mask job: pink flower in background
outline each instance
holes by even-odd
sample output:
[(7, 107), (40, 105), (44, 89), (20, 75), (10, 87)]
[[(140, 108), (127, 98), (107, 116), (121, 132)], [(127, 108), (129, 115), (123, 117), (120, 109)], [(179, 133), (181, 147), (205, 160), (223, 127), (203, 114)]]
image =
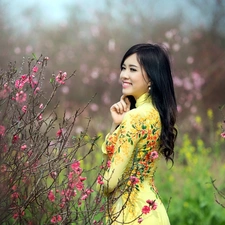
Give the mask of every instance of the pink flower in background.
[(88, 178), (80, 176), (79, 175), (79, 180), (82, 182), (86, 180)]
[(48, 199), (52, 202), (56, 201), (55, 200), (55, 196), (52, 190), (50, 190), (48, 194)]
[(221, 133), (221, 137), (224, 138), (225, 138), (225, 131)]
[(87, 199), (88, 195), (87, 194), (83, 194), (85, 195), (82, 195), (81, 200), (83, 200)]
[(41, 103), (39, 107), (41, 109), (43, 109), (43, 104)]
[(51, 220), (51, 223), (57, 223), (57, 219), (56, 216), (53, 216)]
[(84, 187), (83, 183), (80, 181), (78, 181), (75, 185), (77, 189), (77, 190), (81, 191)]
[(27, 106), (25, 104), (22, 108), (22, 110), (25, 114), (27, 110)]
[(103, 179), (103, 178), (100, 174), (97, 179), (97, 183), (101, 185), (104, 184)]
[(142, 208), (142, 213), (144, 214), (148, 214), (150, 211), (150, 207), (146, 205)]
[(62, 135), (62, 129), (59, 129), (56, 134), (57, 137), (61, 137)]
[(71, 166), (72, 170), (77, 174), (81, 174), (82, 170), (80, 167), (80, 163), (81, 162), (77, 161), (71, 164)]
[(25, 102), (27, 97), (26, 93), (25, 93), (22, 91), (21, 91), (17, 93), (16, 96), (15, 100), (20, 103), (24, 102), (24, 100)]
[(65, 84), (65, 81), (67, 74), (65, 71), (63, 74), (61, 70), (56, 77), (56, 81), (61, 84)]
[(1, 167), (0, 171), (2, 172), (6, 172), (7, 170), (7, 168), (5, 164), (1, 165), (0, 169)]
[(11, 196), (12, 199), (15, 200), (19, 198), (19, 193), (18, 192), (14, 192)]
[(27, 147), (27, 145), (25, 144), (21, 146), (21, 150), (25, 150)]
[(15, 83), (15, 87), (18, 89), (22, 89), (24, 86), (29, 80), (26, 74), (23, 75), (19, 78), (21, 79), (16, 80)]
[(3, 137), (5, 133), (5, 129), (6, 130), (4, 126), (0, 125), (0, 138), (2, 135)]
[(138, 222), (139, 224), (142, 223), (143, 219), (142, 218), (138, 218)]
[(36, 73), (38, 72), (38, 67), (36, 66), (33, 67), (33, 72)]
[(152, 151), (150, 155), (150, 156), (153, 160), (157, 158), (158, 158), (158, 152), (156, 151)]
[(138, 178), (134, 176), (130, 176), (130, 180), (132, 185), (136, 185), (135, 184), (139, 183), (139, 179)]
[(13, 144), (17, 142), (19, 140), (19, 136), (18, 135), (14, 135), (12, 141)]
[(109, 159), (107, 162), (107, 167), (110, 168), (111, 162)]
[(38, 120), (42, 120), (43, 118), (42, 114), (39, 114), (38, 119)]

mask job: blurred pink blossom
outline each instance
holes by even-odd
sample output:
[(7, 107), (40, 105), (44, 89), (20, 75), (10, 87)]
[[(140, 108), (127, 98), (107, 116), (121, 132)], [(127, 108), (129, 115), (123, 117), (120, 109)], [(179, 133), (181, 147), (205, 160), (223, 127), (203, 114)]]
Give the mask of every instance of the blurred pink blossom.
[(225, 138), (225, 131), (221, 133), (221, 137), (224, 138)]
[(101, 185), (104, 184), (103, 179), (103, 178), (100, 174), (97, 178), (97, 183)]
[(59, 71), (58, 75), (56, 77), (56, 81), (60, 84), (65, 84), (65, 81), (67, 74), (66, 72)]
[(56, 201), (55, 200), (55, 196), (52, 190), (50, 190), (48, 194), (48, 199), (52, 202)]
[(140, 225), (143, 221), (143, 220), (140, 216), (140, 218), (138, 218), (138, 222)]
[(27, 147), (27, 145), (25, 144), (21, 146), (21, 150), (25, 150)]
[(22, 108), (22, 110), (25, 114), (27, 111), (27, 106), (25, 104)]
[(0, 125), (0, 137), (3, 136), (4, 136), (6, 128), (4, 126)]
[(150, 211), (150, 207), (146, 205), (144, 207), (143, 205), (142, 212), (144, 214), (148, 214)]
[(139, 183), (139, 179), (138, 178), (134, 176), (130, 176), (130, 180), (132, 185), (136, 185), (135, 184)]
[(25, 101), (26, 101), (27, 96), (26, 93), (25, 93), (22, 91), (21, 91), (17, 93), (15, 99), (17, 102), (21, 103)]
[(38, 67), (36, 66), (34, 66), (32, 71), (35, 73), (39, 72), (38, 71)]

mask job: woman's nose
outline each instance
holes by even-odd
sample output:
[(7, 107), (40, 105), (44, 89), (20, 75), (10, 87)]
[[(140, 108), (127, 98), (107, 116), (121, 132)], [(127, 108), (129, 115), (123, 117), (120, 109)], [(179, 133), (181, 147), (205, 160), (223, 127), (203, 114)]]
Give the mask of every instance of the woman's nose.
[(121, 79), (124, 78), (122, 79), (127, 78), (129, 77), (127, 70), (123, 70), (122, 72), (121, 70), (120, 77)]

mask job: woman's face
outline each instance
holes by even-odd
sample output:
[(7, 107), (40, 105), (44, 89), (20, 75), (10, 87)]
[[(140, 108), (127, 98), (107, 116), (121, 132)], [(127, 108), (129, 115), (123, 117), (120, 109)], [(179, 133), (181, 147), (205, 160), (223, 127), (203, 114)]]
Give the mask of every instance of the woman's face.
[(120, 79), (122, 83), (122, 93), (125, 95), (132, 95), (136, 100), (143, 94), (148, 92), (148, 88), (150, 85), (150, 83), (146, 73), (139, 63), (137, 59), (137, 53), (130, 55), (123, 63), (120, 75)]

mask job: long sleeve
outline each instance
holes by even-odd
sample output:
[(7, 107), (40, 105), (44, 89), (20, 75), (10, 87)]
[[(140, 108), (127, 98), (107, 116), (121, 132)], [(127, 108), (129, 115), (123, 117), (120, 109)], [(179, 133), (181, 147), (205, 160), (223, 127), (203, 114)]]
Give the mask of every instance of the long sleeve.
[(130, 111), (130, 112), (126, 114), (123, 121), (120, 126), (116, 132), (118, 132), (116, 136), (117, 136), (116, 140), (113, 139), (114, 135), (113, 133), (106, 138), (110, 141), (107, 142), (111, 142), (107, 145), (108, 150), (112, 149), (114, 153), (112, 155), (110, 168), (105, 172), (104, 177), (104, 185), (106, 189), (106, 192), (110, 193), (111, 192), (117, 187), (119, 181), (122, 177), (123, 174), (128, 164), (133, 153), (135, 147), (140, 139), (141, 136), (139, 127), (141, 126), (141, 120), (140, 115), (135, 113), (135, 111)]

